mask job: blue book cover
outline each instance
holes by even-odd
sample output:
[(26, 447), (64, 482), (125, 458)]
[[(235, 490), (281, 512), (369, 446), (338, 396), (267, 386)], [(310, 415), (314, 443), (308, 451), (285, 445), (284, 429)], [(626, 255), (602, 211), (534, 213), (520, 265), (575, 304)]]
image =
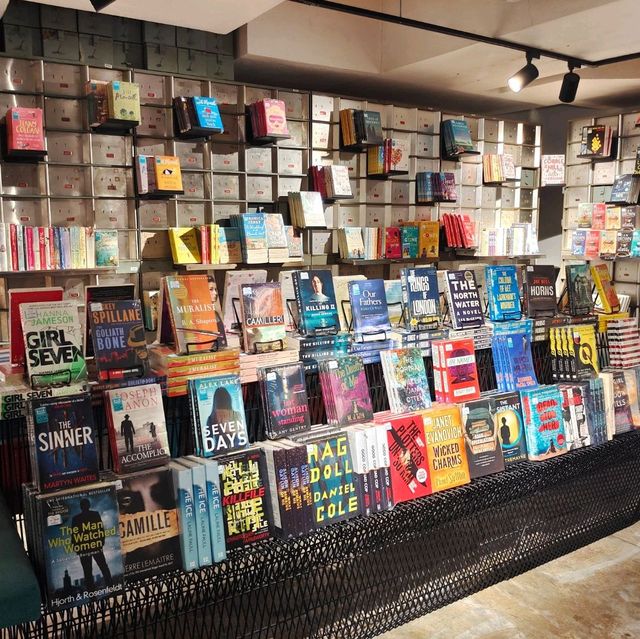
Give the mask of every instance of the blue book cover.
[(102, 598), (124, 593), (124, 572), (119, 525), (119, 512), (115, 483), (104, 482), (51, 495), (44, 495), (37, 497), (38, 518), (42, 544), (42, 555), (46, 576), (46, 591), (50, 610), (55, 611), (91, 603)]
[(264, 213), (244, 213), (240, 216), (241, 220), (241, 236), (243, 247), (247, 250), (264, 250), (268, 249), (266, 225), (265, 217)]
[(179, 523), (181, 532), (180, 539), (183, 568), (186, 571), (197, 569), (199, 565), (198, 548), (198, 536), (193, 487), (192, 470), (173, 460), (169, 465), (173, 473), (175, 495), (177, 499)]
[(587, 231), (583, 229), (577, 229), (573, 231), (571, 253), (576, 256), (585, 256), (586, 243)]
[(400, 270), (400, 275), (406, 327), (414, 331), (439, 327), (440, 321), (440, 312), (439, 293), (436, 268), (432, 266), (427, 267), (404, 269)]
[(216, 99), (211, 97), (203, 97), (197, 96), (192, 98), (194, 108), (198, 121), (200, 127), (208, 129), (213, 129), (223, 133), (224, 129), (218, 105)]
[(526, 388), (538, 386), (538, 384), (533, 362), (531, 348), (531, 336), (529, 332), (525, 331), (505, 336), (506, 354), (507, 359), (511, 362), (511, 366), (513, 378), (513, 386), (510, 390), (520, 390)]
[(358, 341), (363, 341), (369, 339), (385, 339), (387, 331), (391, 329), (383, 279), (374, 279), (372, 280), (356, 280), (348, 283), (348, 289), (352, 312), (354, 333)]
[(211, 457), (245, 447), (249, 444), (239, 375), (231, 374), (191, 379), (187, 384), (193, 413), (192, 422), (195, 438), (199, 445), (198, 452), (202, 457)]
[(557, 385), (549, 385), (521, 391), (521, 396), (528, 457), (532, 461), (541, 461), (557, 456), (566, 452), (567, 446), (562, 415), (562, 397)]
[(199, 567), (212, 565), (212, 549), (209, 518), (209, 510), (206, 481), (206, 471), (203, 465), (193, 460), (186, 458), (179, 458), (178, 462), (191, 470), (191, 475), (196, 527), (196, 537)]
[(454, 329), (464, 329), (477, 327), (484, 324), (484, 316), (473, 270), (450, 270), (445, 272), (445, 282), (451, 320)]
[(640, 257), (640, 229), (635, 229), (633, 232), (630, 253), (631, 257)]
[(298, 312), (300, 332), (305, 335), (317, 335), (337, 332), (340, 328), (336, 301), (331, 270), (312, 270), (310, 271), (294, 271), (292, 278)]
[(209, 525), (213, 556), (213, 562), (219, 562), (227, 558), (225, 539), (225, 535), (220, 487), (219, 465), (217, 461), (213, 459), (203, 459), (191, 456), (188, 458), (203, 464), (205, 469), (207, 498), (208, 502)]
[(119, 262), (118, 230), (106, 229), (108, 230), (95, 230), (95, 263), (96, 267), (118, 266)]
[(404, 258), (418, 258), (419, 226), (408, 225), (401, 226), (401, 234), (402, 256)]
[(489, 318), (494, 321), (513, 320), (521, 318), (521, 306), (516, 267), (512, 265), (502, 266), (496, 266), (490, 265), (485, 267), (485, 280), (487, 288), (487, 293), (489, 305)]

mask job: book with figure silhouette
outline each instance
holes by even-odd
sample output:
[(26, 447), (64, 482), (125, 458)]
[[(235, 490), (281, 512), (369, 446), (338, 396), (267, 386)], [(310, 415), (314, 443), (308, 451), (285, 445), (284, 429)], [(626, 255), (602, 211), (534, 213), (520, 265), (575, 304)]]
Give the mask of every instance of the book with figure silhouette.
[(317, 335), (338, 332), (340, 326), (331, 271), (318, 269), (309, 271), (293, 271), (293, 278), (294, 293), (298, 310), (299, 324), (299, 331), (304, 335)]
[(114, 463), (114, 470), (119, 473), (131, 472), (161, 465), (169, 461), (170, 455), (161, 388), (159, 384), (146, 384), (124, 388), (118, 388), (105, 391), (104, 396), (108, 421), (109, 437)]
[(527, 460), (526, 440), (523, 426), (521, 402), (519, 392), (508, 392), (498, 394), (493, 396), (495, 408), (495, 422), (498, 435), (500, 439), (504, 460), (506, 467), (513, 463)]

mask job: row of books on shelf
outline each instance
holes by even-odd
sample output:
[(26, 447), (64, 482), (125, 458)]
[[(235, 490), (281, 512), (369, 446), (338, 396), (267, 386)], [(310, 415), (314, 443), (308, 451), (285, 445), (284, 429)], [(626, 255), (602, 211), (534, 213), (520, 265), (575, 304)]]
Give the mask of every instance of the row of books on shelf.
[(611, 189), (610, 203), (628, 204), (632, 205), (637, 204), (640, 198), (640, 175), (636, 174), (623, 174), (616, 177)]
[(368, 146), (367, 151), (367, 177), (382, 177), (392, 175), (400, 175), (409, 173), (409, 166), (410, 144), (409, 140), (396, 138), (386, 138), (382, 144), (374, 146)]
[(25, 271), (75, 269), (118, 266), (119, 259), (118, 231), (111, 229), (95, 229), (91, 227), (76, 226), (66, 227), (37, 227), (0, 223), (0, 271)]
[(468, 214), (454, 213), (442, 213), (440, 216), (440, 222), (444, 229), (445, 235), (446, 245), (451, 248), (461, 248), (468, 249), (478, 247), (477, 232), (477, 224)]
[(580, 203), (578, 206), (576, 226), (581, 229), (604, 230), (632, 230), (636, 228), (640, 207), (636, 206), (620, 206), (611, 204), (599, 203)]
[(570, 231), (570, 248), (572, 256), (590, 259), (602, 258), (607, 259), (633, 257), (640, 257), (640, 229), (606, 230), (582, 229), (575, 229)]
[(351, 199), (353, 194), (349, 178), (348, 167), (344, 165), (334, 164), (330, 165), (314, 165), (309, 168), (310, 190), (319, 192), (323, 200), (346, 199)]
[(455, 181), (455, 174), (451, 172), (430, 172), (416, 172), (416, 204), (421, 205), (429, 205), (438, 202), (456, 202), (458, 197)]
[(478, 254), (484, 256), (502, 256), (515, 257), (537, 255), (539, 251), (536, 225), (531, 223), (521, 223), (515, 222), (509, 227), (486, 228), (480, 229), (478, 248)]
[(483, 170), (483, 182), (486, 184), (502, 183), (508, 181), (516, 181), (516, 169), (513, 155), (509, 154), (485, 154), (482, 156)]
[(339, 229), (338, 237), (340, 254), (341, 258), (352, 260), (363, 259), (367, 260), (412, 258), (417, 259), (437, 259), (439, 255), (439, 221), (420, 221), (419, 222), (407, 223), (397, 227), (346, 227)]
[(286, 115), (286, 105), (284, 101), (277, 99), (269, 98), (265, 98), (255, 102), (248, 106), (248, 111), (250, 120), (252, 136), (255, 139), (263, 138), (286, 139), (290, 137), (289, 132)]
[(355, 109), (344, 109), (339, 112), (341, 142), (341, 146), (345, 147), (364, 146), (377, 146), (384, 144), (384, 136), (382, 128), (380, 112)]

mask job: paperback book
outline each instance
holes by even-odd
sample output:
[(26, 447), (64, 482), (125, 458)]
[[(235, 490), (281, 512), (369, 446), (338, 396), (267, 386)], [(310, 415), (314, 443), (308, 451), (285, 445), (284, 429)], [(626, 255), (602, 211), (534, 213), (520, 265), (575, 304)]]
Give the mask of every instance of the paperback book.
[(620, 302), (615, 289), (607, 264), (591, 265), (591, 273), (597, 294), (595, 310), (606, 313), (615, 313), (620, 311)]
[(526, 441), (523, 427), (521, 402), (519, 392), (511, 392), (492, 396), (495, 407), (495, 422), (501, 445), (505, 466), (527, 459)]
[[(84, 341), (85, 353), (86, 357), (90, 357), (94, 355), (93, 348), (93, 342), (91, 336), (90, 309), (92, 302), (112, 302), (122, 300), (133, 300), (135, 295), (135, 284), (115, 284), (113, 285), (89, 285), (85, 286), (84, 294), (86, 309)], [(156, 312), (156, 322), (157, 320), (157, 310)]]
[(524, 425), (527, 445), (528, 457), (529, 461), (541, 461), (565, 453), (567, 449), (562, 412), (562, 398), (557, 385), (551, 385), (521, 391)]
[(244, 352), (249, 353), (260, 353), (277, 350), (283, 350), (286, 336), (284, 308), (280, 283), (275, 282), (256, 284), (247, 284), (242, 286), (240, 298), (244, 344)]
[(499, 440), (495, 419), (495, 408), (492, 398), (482, 398), (477, 400), (466, 402), (461, 406), (461, 412), (464, 428), (467, 457), (471, 480), (487, 475), (503, 471), (505, 466), (502, 450)]
[(402, 348), (382, 351), (380, 356), (390, 408), (393, 413), (409, 413), (423, 410), (431, 407), (431, 398), (422, 353), (419, 348)]
[(484, 316), (473, 270), (450, 270), (445, 272), (446, 293), (452, 325), (454, 329), (462, 329), (475, 328), (484, 324)]
[(440, 310), (437, 271), (435, 267), (401, 269), (400, 275), (406, 327), (415, 331), (434, 328), (438, 328), (440, 324)]
[(516, 320), (521, 317), (521, 306), (516, 267), (511, 265), (501, 266), (487, 265), (485, 269), (485, 277), (489, 314), (490, 319), (494, 321)]
[(566, 264), (566, 287), (568, 298), (569, 308), (569, 312), (572, 316), (589, 315), (593, 309), (592, 290), (593, 287), (590, 275), (589, 267), (586, 263), (580, 264)]
[(311, 271), (294, 271), (293, 276), (294, 291), (298, 310), (299, 330), (304, 335), (318, 335), (332, 333), (336, 333), (340, 327), (331, 271), (327, 270), (313, 270)]
[(384, 281), (380, 279), (349, 281), (348, 286), (349, 297), (353, 321), (354, 334), (356, 341), (384, 340), (391, 328), (385, 294)]
[(555, 316), (557, 309), (556, 289), (555, 284), (557, 273), (555, 267), (550, 265), (536, 265), (534, 266), (527, 266), (525, 273), (524, 292), (528, 317), (533, 318)]

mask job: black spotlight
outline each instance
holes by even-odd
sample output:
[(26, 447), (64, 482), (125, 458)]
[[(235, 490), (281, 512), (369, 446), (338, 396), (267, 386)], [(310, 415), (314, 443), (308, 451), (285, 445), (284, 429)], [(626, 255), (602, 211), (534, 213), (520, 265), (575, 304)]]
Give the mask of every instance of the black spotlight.
[(580, 80), (580, 76), (573, 71), (573, 67), (569, 65), (569, 72), (564, 75), (559, 95), (559, 100), (564, 103), (572, 103), (575, 99)]
[(98, 12), (105, 8), (109, 5), (113, 3), (115, 0), (90, 0), (93, 7), (96, 12)]
[(531, 61), (533, 56), (527, 53), (527, 64), (519, 70), (519, 71), (509, 78), (508, 83), (509, 88), (514, 92), (518, 93), (525, 87), (538, 77), (539, 73), (538, 69)]

